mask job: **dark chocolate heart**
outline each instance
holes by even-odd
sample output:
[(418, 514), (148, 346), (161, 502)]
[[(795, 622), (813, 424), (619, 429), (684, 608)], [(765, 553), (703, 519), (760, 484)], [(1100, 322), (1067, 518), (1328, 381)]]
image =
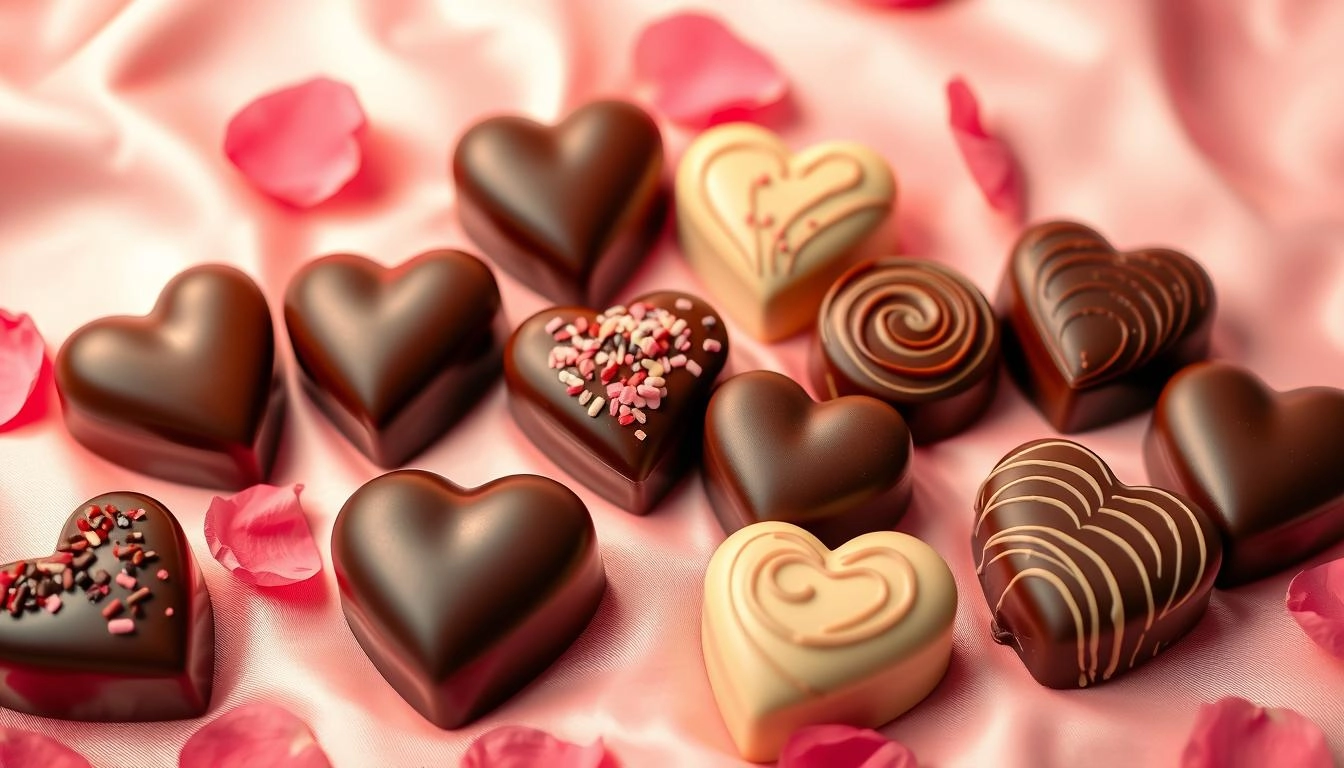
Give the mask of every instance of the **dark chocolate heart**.
[(204, 265), (185, 270), (168, 283), (150, 315), (143, 317), (113, 317), (93, 321), (72, 333), (59, 352), (55, 372), (69, 432), (90, 450), (127, 468), (175, 481), (211, 487), (241, 488), (265, 481), (272, 464), (283, 420), (283, 382), (275, 356), (275, 340), (269, 308), (259, 288), (241, 271), (222, 265)]
[(285, 298), (285, 321), (307, 392), (337, 427), (370, 459), (384, 468), (401, 465), (435, 441), (468, 412), (500, 376), (503, 341), (508, 333), (495, 280), (482, 261), (459, 251), (443, 250), (424, 253), (391, 270), (359, 256), (344, 254), (323, 257), (304, 266), (292, 279)]
[(471, 490), (463, 489), (437, 475), (419, 470), (400, 470), (375, 478), (358, 489), (340, 510), (332, 534), (332, 557), (347, 623), (367, 655), (395, 690), (425, 718), (440, 728), (456, 728), (474, 720), (517, 692), (560, 656), (591, 621), (605, 589), (605, 576), (592, 521), (582, 501), (564, 486), (541, 476), (508, 476)]
[(719, 315), (701, 300), (675, 291), (648, 294), (599, 313), (584, 307), (552, 307), (528, 319), (516, 330), (505, 349), (505, 373), (513, 415), (525, 434), (559, 467), (604, 497), (636, 515), (649, 511), (698, 457), (703, 409), (728, 353), (728, 336)]
[(727, 380), (714, 392), (706, 411), (704, 443), (704, 480), (709, 500), (726, 533), (766, 520), (783, 521), (807, 529), (832, 549), (863, 533), (892, 529), (907, 509), (912, 489), (910, 466), (913, 448), (910, 432), (901, 416), (886, 403), (867, 396), (844, 396), (822, 403), (814, 402), (802, 387), (788, 377), (768, 371), (752, 371)]
[(1208, 511), (1222, 531), (1225, 554), (1217, 585), (1227, 587), (1249, 582), (1282, 570), (1344, 539), (1344, 390), (1318, 386), (1278, 393), (1248, 371), (1231, 365), (1209, 363), (1189, 367), (1173, 378), (1160, 397), (1145, 444), (1145, 458), (1151, 481), (1183, 492)]
[(617, 101), (599, 101), (583, 106), (554, 128), (514, 116), (488, 118), (463, 134), (454, 154), (453, 171), (459, 196), (459, 218), (464, 229), (481, 250), (508, 273), (543, 296), (558, 303), (599, 304), (607, 301), (632, 273), (658, 236), (665, 211), (665, 193), (660, 189), (663, 157), (661, 137), (654, 120), (633, 104)]
[(1202, 509), (1191, 500), (1158, 488), (1124, 486), (1097, 455), (1078, 444), (1062, 440), (1038, 440), (1019, 446), (998, 463), (977, 493), (972, 541), (977, 573), (993, 616), (992, 629), (996, 642), (1013, 646), (1036, 681), (1053, 688), (1080, 688), (1105, 682), (1155, 657), (1191, 629), (1206, 609), (1223, 550), (1215, 526)]
[(1051, 222), (1030, 227), (1017, 242), (1000, 295), (1000, 314), (1006, 318), (1009, 366), (1021, 385), (1055, 427), (1064, 432), (1080, 431), (1116, 421), (1151, 406), (1167, 379), (1182, 367), (1207, 355), (1215, 304), (1212, 282), (1201, 267), (1185, 254), (1161, 248), (1119, 252), (1091, 228), (1071, 222)]
[(41, 716), (75, 720), (119, 722), (194, 718), (205, 713), (211, 696), (213, 667), (213, 617), (205, 582), (178, 521), (159, 502), (143, 494), (125, 491), (105, 494), (89, 500), (66, 521), (54, 555), (3, 565), (0, 580), (3, 609), (0, 613), (0, 706)]

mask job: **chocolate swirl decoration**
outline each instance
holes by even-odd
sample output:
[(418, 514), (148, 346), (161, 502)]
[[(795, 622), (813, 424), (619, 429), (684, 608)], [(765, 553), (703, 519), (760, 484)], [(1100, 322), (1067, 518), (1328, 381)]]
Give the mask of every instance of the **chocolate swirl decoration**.
[(998, 353), (998, 331), (993, 312), (987, 301), (966, 278), (946, 267), (931, 262), (906, 259), (887, 259), (858, 265), (835, 283), (823, 302), (818, 327), (823, 347), (857, 384), (877, 396), (900, 401), (920, 401), (948, 397), (978, 382), (986, 365), (992, 365)]
[(1021, 293), (1057, 366), (1074, 386), (1092, 385), (1136, 369), (1163, 354), (1204, 323), (1211, 314), (1214, 293), (1209, 277), (1197, 263), (1180, 252), (1158, 248), (1119, 253), (1096, 231), (1073, 222), (1053, 222), (1035, 226), (1024, 233), (1014, 252), (1014, 266)]
[[(1187, 500), (1160, 489), (1123, 486), (1098, 456), (1078, 444), (1061, 440), (1039, 440), (1019, 447), (1000, 461), (978, 492), (973, 540), (981, 583), (999, 629), (1013, 637), (1025, 662), (1051, 667), (1051, 671), (1031, 670), (1040, 679), (1070, 680), (1075, 670), (1077, 688), (1105, 680), (1152, 657), (1184, 633), (1203, 610), (1222, 553), (1215, 529), (1201, 510)], [(1038, 646), (1053, 641), (1058, 650)]]

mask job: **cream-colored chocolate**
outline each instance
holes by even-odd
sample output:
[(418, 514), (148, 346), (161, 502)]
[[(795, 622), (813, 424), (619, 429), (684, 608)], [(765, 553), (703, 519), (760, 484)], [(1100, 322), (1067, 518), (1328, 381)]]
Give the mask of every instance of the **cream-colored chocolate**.
[(805, 530), (790, 524), (771, 521), (748, 526), (731, 535), (712, 556), (706, 576), (702, 620), (703, 653), (710, 683), (730, 735), (744, 758), (758, 763), (774, 760), (787, 739), (796, 729), (811, 724), (837, 723), (876, 728), (907, 711), (931, 692), (944, 675), (950, 658), (957, 594), (952, 574), (943, 559), (927, 544), (909, 535), (888, 531), (864, 534), (831, 551)]
[(856, 143), (830, 142), (816, 145), (795, 155), (774, 133), (753, 124), (731, 123), (703, 132), (688, 148), (677, 170), (676, 191), (679, 237), (690, 264), (718, 301), (718, 306), (758, 339), (772, 341), (796, 333), (814, 323), (822, 297), (833, 281), (859, 257), (861, 246), (890, 214), (896, 197), (896, 181), (886, 161), (874, 151)]

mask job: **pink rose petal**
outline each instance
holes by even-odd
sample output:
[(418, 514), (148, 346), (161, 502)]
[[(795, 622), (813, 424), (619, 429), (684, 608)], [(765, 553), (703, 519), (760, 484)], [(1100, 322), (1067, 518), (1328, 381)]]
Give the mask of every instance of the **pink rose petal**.
[(806, 726), (794, 732), (782, 749), (777, 768), (918, 768), (914, 753), (899, 742), (888, 739), (876, 731), (837, 724)]
[(358, 135), (366, 124), (365, 115), (353, 90), (347, 84), (320, 77), (301, 84), (263, 95), (246, 106), (231, 119), (226, 131), (224, 150), (230, 160), (256, 188), (273, 197), (298, 207), (312, 207), (332, 197), (356, 175), (363, 160)]
[(27, 766), (40, 766), (44, 768), (92, 768), (86, 759), (63, 744), (42, 734), (25, 730), (0, 726), (0, 768)]
[(23, 410), (36, 388), (45, 353), (44, 342), (28, 314), (13, 315), (0, 308), (0, 427), (7, 425)]
[(260, 702), (239, 707), (207, 724), (190, 737), (183, 747), (179, 759), (179, 768), (252, 768), (256, 766), (271, 768), (331, 768), (331, 764), (307, 724), (285, 709), (269, 703)]
[(990, 206), (1002, 212), (1015, 222), (1022, 222), (1025, 212), (1024, 189), (1019, 167), (1009, 147), (1002, 141), (986, 132), (981, 122), (976, 97), (962, 78), (955, 78), (947, 84), (946, 90), (949, 107), (949, 123), (961, 154), (972, 176)]
[(654, 109), (676, 123), (692, 127), (705, 127), (721, 122), (752, 119), (783, 100), (788, 90), (788, 82), (767, 56), (738, 39), (730, 29), (713, 16), (697, 13), (679, 13), (659, 19), (645, 28), (635, 44), (633, 68), (637, 84), (649, 90)]
[(600, 739), (585, 747), (560, 740), (543, 731), (521, 726), (501, 726), (484, 733), (473, 742), (462, 759), (460, 768), (533, 768), (539, 766), (550, 768), (611, 768), (612, 764)]
[(1290, 709), (1265, 709), (1241, 698), (1229, 697), (1201, 707), (1193, 730), (1181, 759), (1181, 768), (1264, 768), (1268, 766), (1293, 766), (1297, 768), (1333, 768), (1334, 763), (1323, 732), (1311, 721)]
[(309, 579), (321, 570), (321, 561), (298, 497), (303, 485), (284, 488), (259, 483), (229, 498), (213, 497), (205, 517), (205, 535), (213, 556), (241, 581), (263, 587), (284, 586)]
[(864, 4), (874, 6), (890, 8), (905, 9), (923, 8), (935, 5), (945, 1), (943, 0), (858, 0)]
[(1344, 659), (1344, 559), (1338, 559), (1299, 573), (1289, 585), (1286, 600), (1288, 610), (1307, 635), (1324, 650), (1337, 658)]

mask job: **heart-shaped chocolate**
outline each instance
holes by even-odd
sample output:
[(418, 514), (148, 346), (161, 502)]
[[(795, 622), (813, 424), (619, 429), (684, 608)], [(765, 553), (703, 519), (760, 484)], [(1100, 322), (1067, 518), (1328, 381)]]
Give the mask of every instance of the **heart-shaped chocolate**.
[(124, 490), (91, 498), (67, 519), (53, 555), (6, 564), (0, 570), (0, 706), (45, 717), (89, 721), (126, 722), (195, 718), (205, 713), (211, 697), (214, 653), (212, 608), (204, 580), (179, 523), (163, 505), (149, 496)]
[(525, 686), (564, 652), (591, 621), (605, 589), (605, 575), (591, 518), (582, 501), (558, 482), (532, 475), (508, 476), (468, 491), (433, 473), (402, 469), (377, 477), (359, 488), (340, 510), (332, 532), (332, 557), (347, 623), (376, 668), (407, 702), (439, 728), (458, 728), (487, 712)]
[(768, 371), (751, 371), (726, 380), (711, 396), (705, 419), (703, 475), (708, 498), (725, 531), (730, 533), (750, 524), (771, 519), (801, 526), (832, 548), (859, 534), (893, 528), (904, 513), (913, 494), (910, 467), (913, 452), (911, 435), (901, 415), (884, 402), (865, 396), (845, 396), (817, 404), (793, 379)]
[(554, 307), (529, 318), (514, 333), (505, 350), (505, 373), (513, 415), (525, 434), (554, 462), (580, 482), (630, 512), (641, 515), (651, 509), (698, 457), (703, 409), (729, 351), (727, 333), (717, 313), (700, 299), (677, 292), (656, 292), (598, 312), (583, 307)]
[(1224, 557), (1217, 583), (1221, 588), (1239, 585), (1278, 572), (1344, 539), (1344, 390), (1320, 386), (1277, 393), (1248, 371), (1228, 364), (1210, 363), (1189, 367), (1175, 376), (1160, 396), (1145, 443), (1145, 459), (1151, 481), (1183, 492), (1208, 511), (1223, 534)]
[(1215, 306), (1214, 288), (1206, 272), (1188, 256), (1166, 248), (1119, 252), (1091, 228), (1059, 220), (1027, 228), (1016, 245), (999, 295), (1000, 313), (1005, 319), (1005, 355), (1015, 379), (1053, 426), (1064, 432), (1077, 432), (1112, 423), (1152, 406), (1168, 378), (1181, 368), (1207, 356)]
[(957, 599), (956, 585), (948, 566), (930, 546), (905, 534), (887, 531), (864, 534), (831, 551), (806, 531), (783, 522), (763, 522), (738, 530), (717, 549), (707, 569), (702, 621), (702, 642), (708, 678), (729, 731), (743, 757), (754, 762), (774, 761), (787, 738), (800, 727), (830, 722), (875, 729), (905, 712), (929, 694), (943, 677), (950, 658)]
[(395, 268), (386, 268), (359, 256), (344, 254), (327, 256), (305, 265), (292, 279), (285, 298), (285, 321), (306, 389), (331, 421), (369, 458), (382, 467), (399, 466), (431, 444), (456, 423), (500, 377), (503, 341), (508, 333), (495, 280), (483, 262), (460, 251), (440, 250), (424, 253)]
[(1017, 447), (998, 463), (977, 493), (972, 544), (979, 580), (993, 615), (992, 628), (996, 642), (1013, 646), (1036, 681), (1051, 688), (1079, 688), (1105, 682), (1151, 659), (1182, 637), (1204, 614), (1223, 553), (1216, 526), (1196, 503), (1160, 488), (1123, 486), (1099, 456), (1074, 442), (1041, 439)]
[(546, 298), (561, 303), (598, 304), (607, 301), (638, 266), (660, 232), (665, 212), (665, 196), (661, 190), (663, 154), (661, 135), (652, 118), (634, 104), (618, 101), (599, 101), (582, 106), (553, 128), (516, 116), (494, 117), (476, 124), (461, 137), (454, 154), (453, 172), (459, 196), (458, 213), (463, 228), (481, 250), (505, 271)]
[(677, 170), (676, 199), (680, 242), (693, 269), (740, 324), (753, 336), (768, 341), (788, 336), (814, 323), (822, 297), (833, 281), (860, 256), (858, 248), (890, 213), (897, 193), (894, 177), (885, 160), (869, 148), (853, 143), (833, 142), (816, 145), (795, 155), (774, 133), (749, 123), (732, 123), (704, 131), (688, 148)]
[(185, 270), (168, 283), (149, 316), (105, 318), (88, 323), (69, 337), (58, 354), (55, 373), (68, 430), (76, 440), (105, 458), (133, 470), (179, 482), (211, 487), (242, 488), (264, 481), (270, 472), (283, 421), (283, 380), (275, 356), (275, 339), (269, 308), (259, 288), (241, 271), (222, 265), (202, 265)]

